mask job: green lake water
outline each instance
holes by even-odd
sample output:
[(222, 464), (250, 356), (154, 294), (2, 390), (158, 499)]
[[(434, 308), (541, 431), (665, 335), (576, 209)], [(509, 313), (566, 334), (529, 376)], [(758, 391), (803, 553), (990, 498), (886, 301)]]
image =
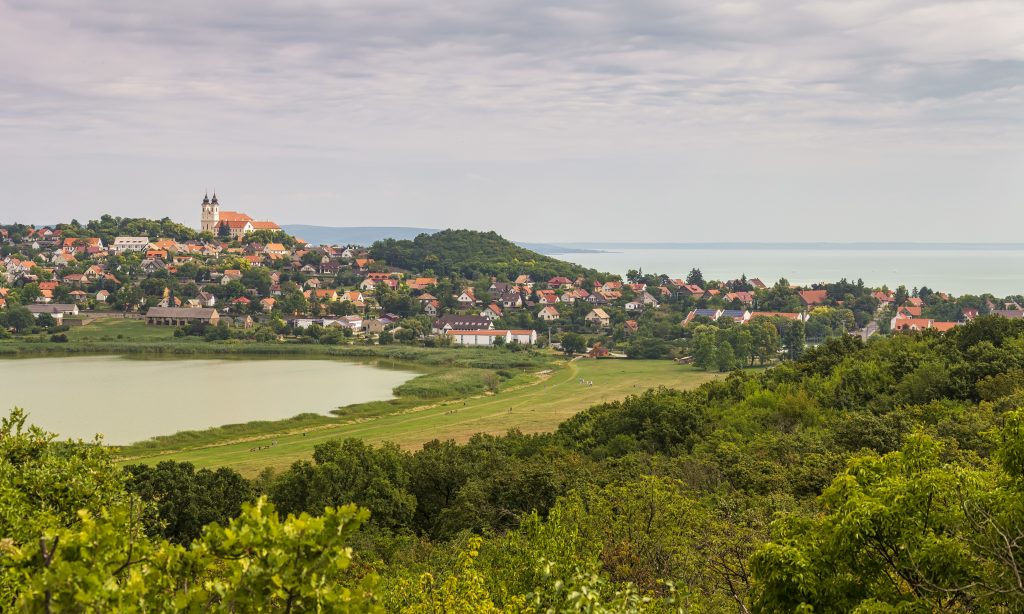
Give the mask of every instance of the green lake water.
[(304, 412), (325, 413), (344, 405), (393, 398), (392, 389), (414, 377), (416, 373), (339, 360), (295, 359), (133, 359), (114, 356), (79, 356), (0, 360), (0, 411), (20, 406), (30, 413), (29, 421), (64, 437), (90, 439), (99, 432), (109, 444), (126, 444), (159, 435), (249, 421), (285, 419)]

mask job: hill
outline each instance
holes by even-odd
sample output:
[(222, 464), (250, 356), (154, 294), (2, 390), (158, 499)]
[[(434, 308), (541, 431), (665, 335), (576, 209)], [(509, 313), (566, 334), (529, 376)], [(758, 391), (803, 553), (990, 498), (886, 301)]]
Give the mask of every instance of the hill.
[[(339, 227), (294, 224), (282, 226), (282, 229), (292, 236), (300, 237), (314, 244), (323, 245), (370, 245), (375, 242), (387, 239), (410, 240), (421, 234), (433, 234), (439, 232), (439, 229), (411, 227)], [(603, 250), (517, 241), (518, 246), (543, 254), (552, 255), (583, 253), (595, 253)]]
[(531, 275), (535, 280), (545, 280), (555, 276), (576, 277), (597, 277), (602, 275), (598, 271), (546, 256), (518, 245), (493, 232), (448, 229), (434, 234), (422, 234), (411, 240), (387, 239), (375, 242), (370, 249), (371, 258), (387, 261), (391, 265), (415, 271), (432, 270), (436, 275), (445, 276), (455, 273), (469, 279), (493, 276), (503, 279), (512, 279), (521, 274)]
[(438, 232), (438, 229), (410, 227), (337, 227), (295, 224), (281, 226), (283, 230), (291, 235), (300, 237), (314, 244), (323, 245), (370, 245), (375, 242), (386, 239), (412, 239), (423, 233), (429, 234)]

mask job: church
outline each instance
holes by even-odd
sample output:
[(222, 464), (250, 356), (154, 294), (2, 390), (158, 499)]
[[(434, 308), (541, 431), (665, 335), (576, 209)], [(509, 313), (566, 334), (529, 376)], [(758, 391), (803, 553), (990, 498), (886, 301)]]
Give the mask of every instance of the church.
[(216, 193), (214, 193), (211, 199), (207, 193), (202, 202), (202, 210), (200, 230), (204, 232), (210, 232), (216, 236), (229, 236), (233, 239), (240, 239), (247, 233), (258, 230), (265, 230), (278, 231), (282, 229), (273, 221), (256, 221), (246, 214), (233, 211), (221, 211)]

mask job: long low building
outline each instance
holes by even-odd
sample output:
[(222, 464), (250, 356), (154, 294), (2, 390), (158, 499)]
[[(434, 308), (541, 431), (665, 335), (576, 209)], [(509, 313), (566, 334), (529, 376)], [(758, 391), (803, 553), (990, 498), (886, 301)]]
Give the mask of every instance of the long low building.
[(216, 309), (205, 308), (151, 307), (146, 314), (146, 324), (154, 325), (182, 326), (197, 323), (216, 325), (221, 317)]
[(474, 330), (470, 331), (448, 330), (445, 334), (452, 339), (454, 344), (468, 346), (493, 346), (500, 337), (506, 344), (515, 343), (526, 345), (536, 344), (537, 334), (535, 330)]

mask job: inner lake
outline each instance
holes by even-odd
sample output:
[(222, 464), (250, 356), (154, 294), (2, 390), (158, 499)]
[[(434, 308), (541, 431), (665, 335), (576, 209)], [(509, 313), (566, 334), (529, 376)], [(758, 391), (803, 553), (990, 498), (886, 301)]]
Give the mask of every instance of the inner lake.
[(393, 398), (393, 389), (419, 374), (350, 361), (319, 359), (178, 359), (129, 358), (116, 356), (74, 356), (0, 360), (0, 410), (4, 415), (15, 406), (29, 411), (29, 421), (63, 437), (91, 440), (96, 433), (102, 434), (106, 444), (127, 444), (155, 436), (257, 420), (280, 420), (308, 412), (327, 414), (330, 410), (352, 404)]

